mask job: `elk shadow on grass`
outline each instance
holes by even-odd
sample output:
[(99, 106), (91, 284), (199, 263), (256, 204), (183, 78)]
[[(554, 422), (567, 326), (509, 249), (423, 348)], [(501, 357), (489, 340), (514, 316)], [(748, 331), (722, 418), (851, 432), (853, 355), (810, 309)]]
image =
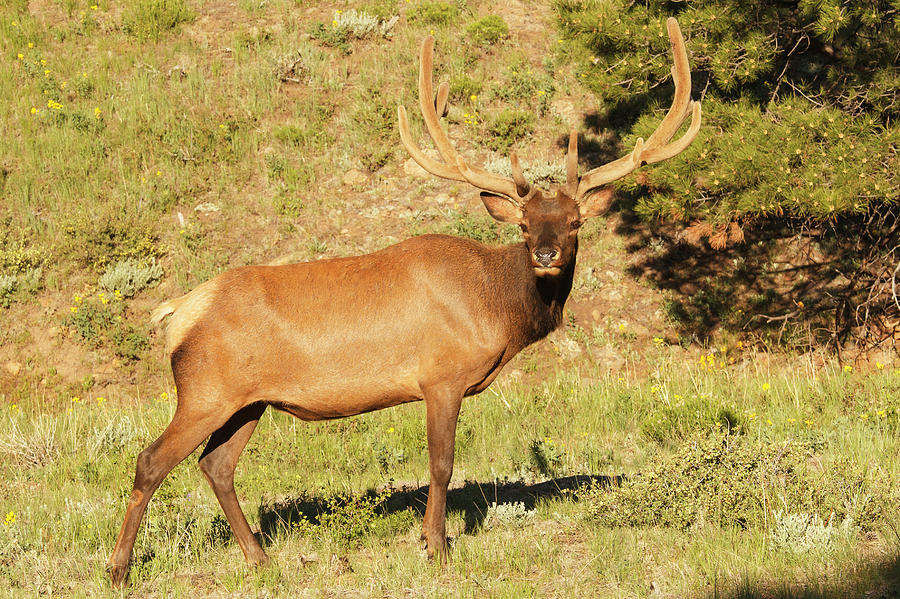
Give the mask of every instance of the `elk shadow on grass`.
[[(447, 503), (448, 514), (463, 512), (465, 524), (464, 534), (473, 534), (480, 527), (490, 505), (520, 502), (528, 509), (533, 509), (539, 500), (557, 498), (573, 493), (585, 486), (609, 487), (621, 483), (621, 476), (585, 475), (571, 475), (534, 483), (499, 481), (484, 482), (467, 481), (448, 490)], [(262, 503), (259, 508), (260, 535), (265, 545), (296, 523), (304, 521), (317, 525), (321, 517), (334, 509), (334, 498), (303, 495), (297, 497)], [(429, 486), (416, 486), (386, 487), (385, 496), (375, 509), (381, 516), (411, 510), (420, 518), (424, 516)], [(380, 493), (370, 490), (366, 495), (375, 497)]]

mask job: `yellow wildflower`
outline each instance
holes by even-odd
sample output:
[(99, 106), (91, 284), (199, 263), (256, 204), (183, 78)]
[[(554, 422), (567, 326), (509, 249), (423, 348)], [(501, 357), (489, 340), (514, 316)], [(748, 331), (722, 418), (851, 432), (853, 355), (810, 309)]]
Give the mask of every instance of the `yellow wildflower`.
[(883, 370), (885, 366), (884, 364), (880, 362), (876, 362), (876, 368), (879, 370)]
[(32, 115), (34, 115), (38, 113), (38, 109), (36, 107), (32, 107), (30, 111)]
[(844, 365), (843, 368), (843, 370), (845, 373), (849, 373), (853, 371), (853, 367), (850, 365)]
[(21, 60), (25, 57), (24, 56), (22, 53), (18, 53), (17, 55), (17, 59), (20, 60)]
[(763, 383), (762, 386), (762, 390), (765, 392), (769, 391), (770, 389), (771, 388), (769, 383)]
[(106, 400), (106, 398), (101, 396), (100, 396), (96, 398), (96, 400), (97, 404), (102, 405)]
[(6, 526), (7, 526), (15, 523), (17, 519), (16, 515), (14, 511), (10, 511), (5, 515), (4, 524)]
[(394, 433), (395, 431), (394, 427), (389, 427), (387, 431), (389, 433)]

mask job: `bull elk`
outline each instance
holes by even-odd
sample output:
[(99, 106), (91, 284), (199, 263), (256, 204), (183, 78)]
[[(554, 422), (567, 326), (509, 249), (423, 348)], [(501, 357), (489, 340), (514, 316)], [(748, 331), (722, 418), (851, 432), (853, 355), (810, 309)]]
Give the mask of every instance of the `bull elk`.
[[(573, 280), (579, 229), (585, 220), (607, 211), (614, 193), (608, 184), (641, 166), (665, 160), (684, 150), (695, 138), (701, 122), (700, 103), (690, 101), (691, 82), (687, 55), (678, 23), (670, 17), (667, 24), (674, 60), (675, 97), (670, 109), (654, 133), (625, 156), (578, 176), (577, 132), (569, 133), (565, 183), (550, 194), (533, 187), (525, 178), (514, 153), (510, 155), (512, 178), (501, 177), (467, 164), (454, 149), (438, 120), (446, 108), (448, 86), (444, 82), (433, 96), (432, 76), (433, 38), (426, 38), (420, 49), (419, 102), (426, 127), (444, 161), (429, 158), (412, 139), (404, 106), (397, 107), (401, 142), (418, 164), (437, 177), (468, 183), (482, 190), (481, 199), (492, 217), (501, 222), (518, 224), (525, 242), (494, 248), (468, 239), (439, 235), (422, 235), (367, 255), (279, 266), (257, 266), (232, 269), (155, 309), (152, 322), (168, 319), (166, 347), (178, 392), (176, 413), (162, 435), (138, 455), (134, 484), (119, 537), (106, 567), (115, 586), (125, 583), (136, 534), (148, 502), (166, 475), (208, 438), (199, 461), (249, 564), (264, 564), (269, 559), (250, 529), (232, 484), (238, 458), (268, 405), (308, 421), (341, 418), (421, 399), (425, 401), (430, 483), (422, 528), (428, 556), (446, 559), (448, 548), (445, 530), (446, 497), (453, 466), (456, 425), (462, 399), (485, 390), (512, 357), (559, 326)], [(692, 122), (683, 137), (671, 141), (690, 113)]]

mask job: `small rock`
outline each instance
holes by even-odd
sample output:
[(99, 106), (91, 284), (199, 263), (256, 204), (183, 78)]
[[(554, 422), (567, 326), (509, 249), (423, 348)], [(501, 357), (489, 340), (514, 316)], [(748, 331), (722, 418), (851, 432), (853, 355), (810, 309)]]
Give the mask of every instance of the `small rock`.
[(18, 375), (21, 370), (22, 366), (20, 363), (13, 361), (9, 361), (4, 364), (4, 368), (7, 372), (13, 376)]
[(625, 367), (625, 358), (611, 346), (606, 346), (592, 352), (595, 360), (596, 366), (602, 370), (617, 371)]
[(621, 290), (612, 286), (604, 287), (599, 294), (601, 298), (611, 303), (616, 303), (620, 302), (623, 298), (623, 294)]
[(342, 178), (342, 184), (349, 186), (355, 186), (362, 185), (368, 182), (368, 175), (357, 169), (351, 169), (344, 174)]
[(215, 204), (211, 202), (206, 202), (198, 204), (195, 208), (196, 212), (206, 213), (219, 212), (220, 208)]
[(404, 173), (409, 176), (417, 178), (426, 178), (430, 177), (430, 174), (411, 158), (404, 161), (402, 168)]

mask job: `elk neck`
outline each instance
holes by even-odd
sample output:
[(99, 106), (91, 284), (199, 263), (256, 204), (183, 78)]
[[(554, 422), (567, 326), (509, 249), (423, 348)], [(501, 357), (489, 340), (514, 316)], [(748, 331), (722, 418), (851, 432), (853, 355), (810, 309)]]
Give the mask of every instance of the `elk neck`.
[(524, 242), (500, 248), (502, 265), (497, 265), (495, 272), (501, 276), (503, 280), (499, 281), (510, 328), (510, 343), (517, 351), (543, 338), (560, 326), (563, 320), (564, 308), (572, 287), (575, 267), (575, 257), (557, 276), (539, 277), (535, 274), (528, 248)]

